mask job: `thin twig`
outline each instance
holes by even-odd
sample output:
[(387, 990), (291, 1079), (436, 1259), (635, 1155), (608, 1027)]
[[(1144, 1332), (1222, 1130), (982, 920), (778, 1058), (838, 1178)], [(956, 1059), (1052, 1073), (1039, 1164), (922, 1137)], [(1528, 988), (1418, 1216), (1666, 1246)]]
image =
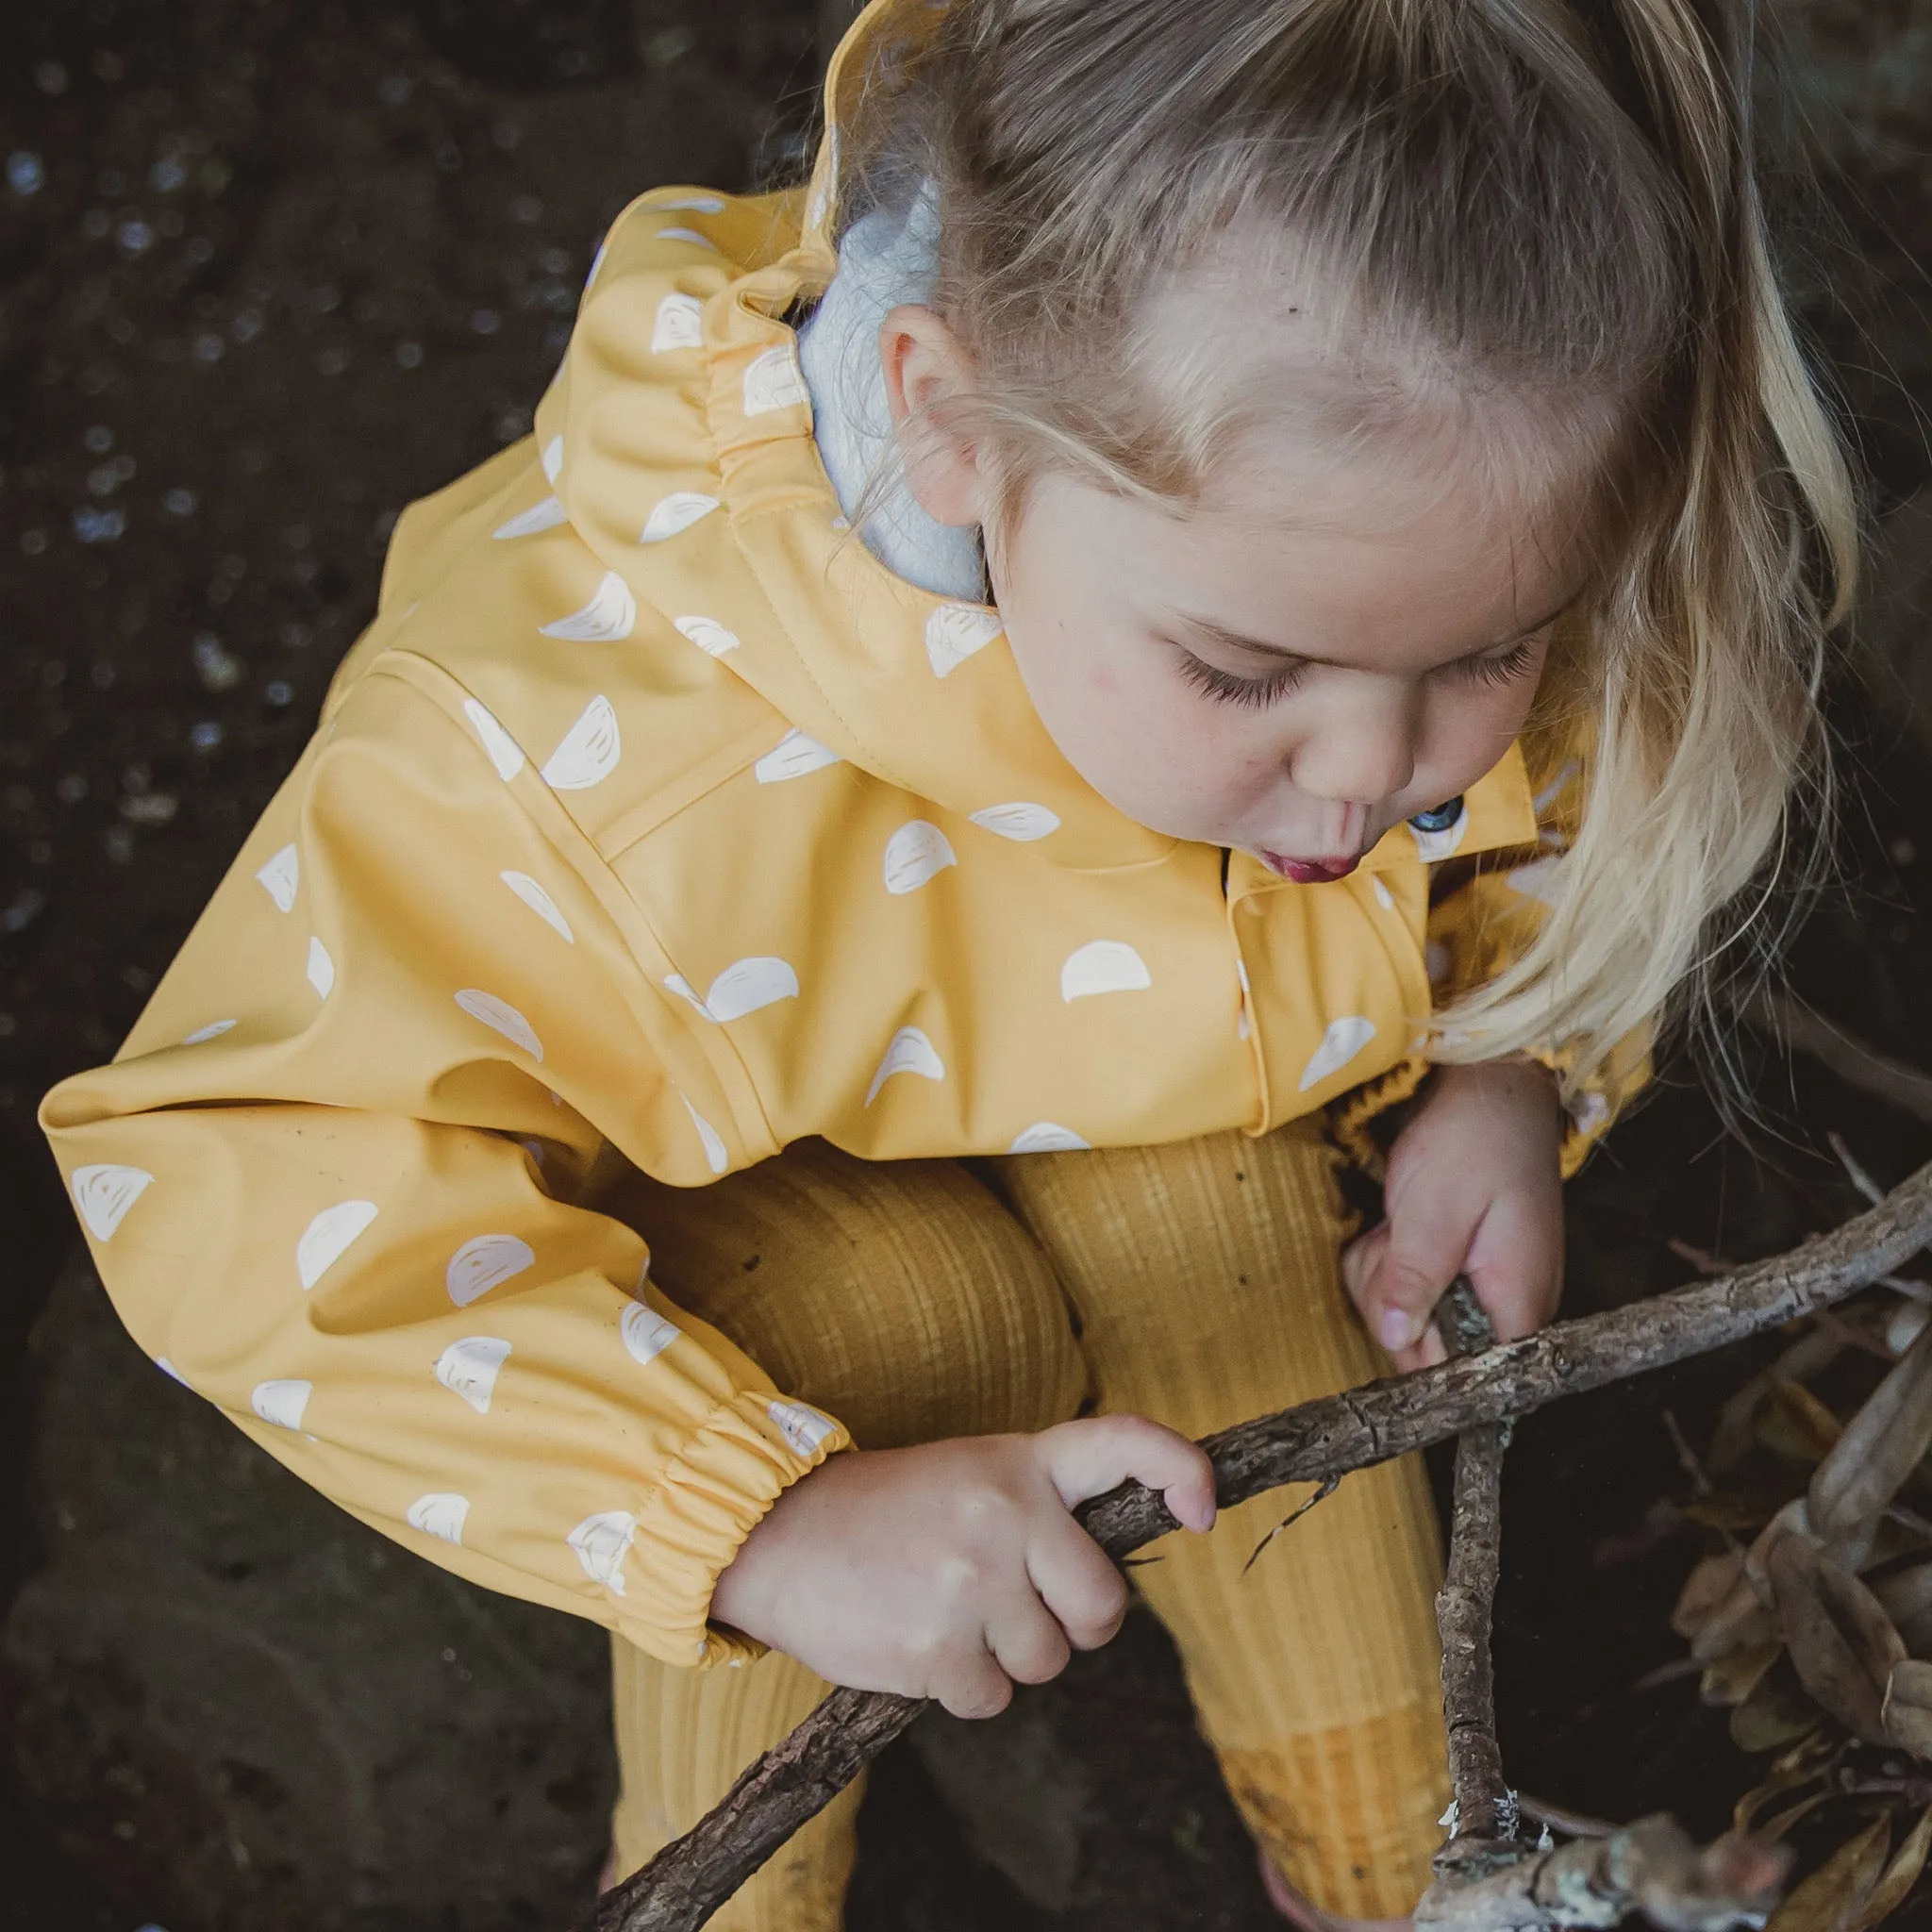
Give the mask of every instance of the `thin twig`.
[(1876, 1205), (1883, 1197), (1883, 1191), (1869, 1173), (1851, 1152), (1842, 1136), (1836, 1129), (1827, 1131), (1827, 1141), (1855, 1189), (1863, 1196), (1869, 1205)]
[(1932, 1122), (1932, 1075), (1872, 1048), (1783, 991), (1767, 991), (1744, 1009), (1744, 1018), (1818, 1061), (1851, 1087), (1877, 1097), (1924, 1121)]
[(1335, 1492), (1341, 1479), (1338, 1474), (1324, 1478), (1314, 1491), (1263, 1536), (1243, 1566), (1242, 1574), (1246, 1574), (1276, 1537), (1291, 1527), (1318, 1505)]
[[(1517, 1839), (1516, 1806), (1505, 1781), (1495, 1728), (1491, 1643), (1493, 1601), (1499, 1572), (1502, 1467), (1513, 1426), (1510, 1418), (1465, 1428), (1457, 1440), (1449, 1553), (1435, 1607), (1442, 1650), (1441, 1681), (1449, 1769), (1455, 1802), (1450, 1840), (1473, 1839), (1499, 1843)], [(1495, 1330), (1465, 1277), (1457, 1276), (1437, 1308), (1436, 1324), (1452, 1357), (1477, 1355), (1495, 1344)]]
[[(1908, 1177), (1877, 1207), (1829, 1234), (1728, 1276), (1688, 1286), (1610, 1311), (1561, 1324), (1484, 1354), (1366, 1386), (1232, 1428), (1206, 1441), (1224, 1508), (1283, 1484), (1322, 1480), (1404, 1455), (1478, 1424), (1527, 1413), (1557, 1399), (1704, 1353), (1807, 1315), (1888, 1274), (1932, 1239), (1932, 1164)], [(750, 1766), (717, 1809), (598, 1904), (581, 1932), (694, 1932), (734, 1890), (920, 1713), (924, 1700), (839, 1689), (783, 1743)], [(1128, 1483), (1076, 1511), (1091, 1535), (1116, 1560), (1178, 1526), (1157, 1493)]]
[(1571, 1810), (1527, 1793), (1518, 1792), (1518, 1807), (1523, 1816), (1540, 1825), (1574, 1838), (1607, 1838), (1621, 1828), (1610, 1822)]

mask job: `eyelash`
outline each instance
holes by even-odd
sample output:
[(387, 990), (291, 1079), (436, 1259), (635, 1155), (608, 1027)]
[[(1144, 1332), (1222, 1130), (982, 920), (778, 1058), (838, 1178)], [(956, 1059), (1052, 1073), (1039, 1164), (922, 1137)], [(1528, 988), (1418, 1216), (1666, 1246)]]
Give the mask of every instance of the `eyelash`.
[(1179, 670), (1188, 682), (1215, 700), (1249, 708), (1263, 708), (1287, 693), (1302, 681), (1307, 667), (1293, 662), (1261, 678), (1244, 678), (1224, 672), (1184, 650), (1180, 654)]
[[(1180, 673), (1191, 684), (1215, 700), (1248, 708), (1263, 708), (1291, 692), (1304, 678), (1306, 667), (1296, 662), (1262, 678), (1245, 678), (1222, 671), (1184, 650), (1180, 654)], [(1457, 674), (1488, 686), (1501, 687), (1513, 681), (1526, 671), (1536, 656), (1539, 639), (1526, 639), (1501, 656), (1463, 659), (1455, 669)]]
[(1541, 641), (1541, 637), (1531, 637), (1519, 642), (1507, 652), (1496, 657), (1466, 658), (1457, 669), (1475, 681), (1491, 686), (1502, 686), (1510, 683), (1527, 670), (1537, 655)]

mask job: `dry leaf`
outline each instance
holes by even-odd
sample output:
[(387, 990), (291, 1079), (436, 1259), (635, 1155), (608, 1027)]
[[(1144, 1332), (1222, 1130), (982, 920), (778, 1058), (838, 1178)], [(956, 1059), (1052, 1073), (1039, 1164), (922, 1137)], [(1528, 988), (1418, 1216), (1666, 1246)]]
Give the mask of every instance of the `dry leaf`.
[(1785, 1649), (1782, 1640), (1774, 1639), (1749, 1648), (1740, 1649), (1706, 1666), (1700, 1681), (1700, 1693), (1705, 1704), (1719, 1707), (1740, 1705), (1751, 1695)]
[[(1818, 1756), (1815, 1738), (1795, 1745), (1774, 1761), (1765, 1778), (1739, 1800), (1734, 1809), (1732, 1830), (1739, 1836), (1777, 1838), (1787, 1829), (1790, 1822), (1807, 1814), (1814, 1806), (1831, 1794), (1831, 1785), (1820, 1782), (1835, 1760), (1834, 1755)], [(1779, 1806), (1788, 1807), (1782, 1814), (1776, 1810)]]
[(1801, 1383), (1823, 1372), (1843, 1352), (1844, 1343), (1829, 1329), (1814, 1327), (1791, 1343), (1772, 1365), (1769, 1372), (1752, 1377), (1728, 1399), (1720, 1410), (1706, 1462), (1712, 1474), (1724, 1474), (1741, 1462), (1752, 1445), (1757, 1415), (1766, 1399), (1772, 1375)]
[(1900, 1631), (1909, 1652), (1921, 1656), (1932, 1651), (1932, 1561), (1881, 1578), (1871, 1586), (1875, 1595)]
[(1887, 1739), (1919, 1757), (1932, 1760), (1932, 1664), (1907, 1659), (1895, 1666), (1890, 1674), (1881, 1713)]
[(1746, 1550), (1743, 1566), (1744, 1574), (1760, 1601), (1770, 1605), (1774, 1594), (1767, 1569), (1769, 1557), (1779, 1541), (1788, 1536), (1798, 1535), (1808, 1544), (1815, 1546), (1819, 1541), (1812, 1529), (1805, 1498), (1799, 1497), (1784, 1505), (1765, 1524)]
[(1920, 1817), (1863, 1904), (1842, 1932), (1870, 1932), (1904, 1902), (1924, 1868), (1932, 1846), (1932, 1807), (1927, 1807)]
[(1733, 1550), (1704, 1557), (1690, 1572), (1670, 1620), (1674, 1632), (1686, 1640), (1694, 1639), (1740, 1582), (1743, 1581), (1743, 1552)]
[(1746, 1697), (1732, 1709), (1728, 1728), (1733, 1741), (1740, 1749), (1752, 1754), (1774, 1751), (1818, 1730), (1820, 1724), (1818, 1707), (1798, 1685), (1792, 1673), (1782, 1669), (1766, 1670)]
[(1840, 1440), (1842, 1426), (1830, 1409), (1801, 1384), (1775, 1376), (1767, 1378), (1767, 1399), (1759, 1416), (1757, 1432), (1758, 1441), (1771, 1452), (1790, 1460), (1813, 1464), (1824, 1458)]
[(1888, 1741), (1881, 1716), (1885, 1689), (1894, 1666), (1907, 1658), (1904, 1643), (1874, 1594), (1840, 1564), (1796, 1535), (1787, 1535), (1773, 1546), (1766, 1563), (1777, 1617), (1800, 1680), (1820, 1704), (1857, 1736), (1874, 1743)]
[(1883, 1867), (1890, 1836), (1890, 1817), (1882, 1817), (1847, 1842), (1794, 1890), (1772, 1916), (1765, 1932), (1848, 1932), (1850, 1922), (1873, 1892)]
[(1846, 1535), (1857, 1525), (1875, 1517), (1899, 1491), (1932, 1444), (1932, 1328), (1925, 1330), (1895, 1364), (1852, 1419), (1812, 1475), (1807, 1498), (1814, 1528), (1827, 1541)]

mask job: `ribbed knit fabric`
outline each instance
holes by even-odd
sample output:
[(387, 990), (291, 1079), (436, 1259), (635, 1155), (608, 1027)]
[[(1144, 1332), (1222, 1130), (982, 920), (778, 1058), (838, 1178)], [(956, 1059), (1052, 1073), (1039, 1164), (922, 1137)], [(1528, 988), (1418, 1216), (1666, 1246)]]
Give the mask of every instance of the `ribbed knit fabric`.
[[(1004, 1429), (1035, 1429), (1095, 1405), (1150, 1414), (1191, 1435), (1370, 1378), (1386, 1368), (1345, 1306), (1335, 1260), (1344, 1227), (1331, 1153), (1313, 1124), (1296, 1124), (1258, 1141), (1235, 1134), (1154, 1148), (1028, 1156), (978, 1164), (988, 1185), (955, 1162), (861, 1163), (813, 1141), (703, 1191), (667, 1190), (635, 1177), (605, 1205), (646, 1232), (663, 1291), (732, 1339), (791, 1392), (841, 1417), (863, 1448)], [(1354, 1475), (1242, 1574), (1253, 1548), (1300, 1497), (1291, 1491), (1225, 1513), (1212, 1537), (1173, 1536), (1134, 1579), (1178, 1642), (1202, 1723), (1250, 1829), (1293, 1884), (1330, 1912), (1368, 1918), (1407, 1914), (1424, 1886), (1446, 1790), (1430, 1601), (1440, 1571), (1436, 1525), (1420, 1467), (1408, 1462)], [(628, 1872), (707, 1810), (753, 1756), (784, 1734), (824, 1690), (818, 1678), (777, 1655), (744, 1668), (689, 1673), (657, 1662), (618, 1642), (615, 1718), (624, 1784), (615, 1824), (620, 1867)], [(785, 1849), (713, 1922), (717, 1932), (837, 1932), (853, 1848), (856, 1790)]]

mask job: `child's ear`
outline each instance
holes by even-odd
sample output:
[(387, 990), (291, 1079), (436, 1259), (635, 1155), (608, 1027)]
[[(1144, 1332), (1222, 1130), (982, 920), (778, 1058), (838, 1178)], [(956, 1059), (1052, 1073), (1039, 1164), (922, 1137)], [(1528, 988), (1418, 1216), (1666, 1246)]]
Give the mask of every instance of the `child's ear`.
[(987, 521), (984, 500), (987, 486), (973, 441), (949, 423), (946, 403), (966, 393), (970, 381), (971, 360), (955, 332), (932, 310), (917, 305), (900, 305), (888, 313), (879, 333), (879, 353), (887, 397), (908, 489), (922, 508), (942, 525), (975, 527)]

